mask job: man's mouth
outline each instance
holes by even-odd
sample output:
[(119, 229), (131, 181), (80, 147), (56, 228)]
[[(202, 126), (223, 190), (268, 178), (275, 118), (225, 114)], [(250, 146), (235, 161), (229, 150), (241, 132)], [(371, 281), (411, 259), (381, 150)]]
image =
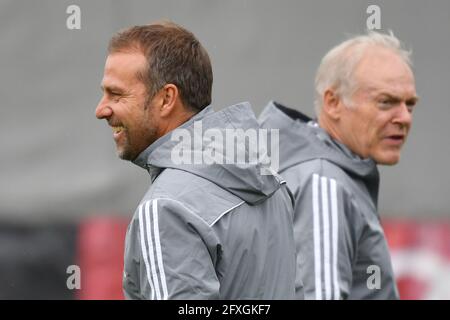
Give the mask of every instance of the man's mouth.
[(125, 129), (123, 126), (112, 126), (112, 129), (114, 134), (118, 134)]
[(403, 144), (405, 140), (405, 135), (401, 134), (397, 134), (399, 135), (392, 135), (388, 136), (385, 138), (390, 144), (399, 145)]
[(113, 126), (111, 127), (113, 132), (113, 137), (116, 142), (118, 142), (121, 136), (122, 136), (125, 131), (125, 127), (123, 126)]

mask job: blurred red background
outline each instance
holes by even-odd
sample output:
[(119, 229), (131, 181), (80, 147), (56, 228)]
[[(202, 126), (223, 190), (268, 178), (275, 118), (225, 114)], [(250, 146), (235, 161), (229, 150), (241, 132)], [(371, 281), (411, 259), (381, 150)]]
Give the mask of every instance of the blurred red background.
[[(450, 299), (450, 289), (446, 284), (450, 283), (450, 221), (412, 221), (401, 219), (391, 219), (383, 222), (385, 232), (391, 251), (393, 264), (401, 299)], [(78, 236), (78, 251), (77, 258), (82, 274), (81, 288), (76, 295), (76, 299), (123, 299), (122, 284), (124, 242), (128, 221), (122, 218), (98, 217), (89, 219), (80, 225)]]

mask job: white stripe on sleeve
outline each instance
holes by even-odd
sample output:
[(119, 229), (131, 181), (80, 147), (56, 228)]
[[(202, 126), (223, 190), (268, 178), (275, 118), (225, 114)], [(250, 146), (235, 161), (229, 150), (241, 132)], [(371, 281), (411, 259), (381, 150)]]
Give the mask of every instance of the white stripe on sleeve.
[(323, 230), (324, 256), (324, 267), (325, 289), (325, 299), (330, 301), (331, 297), (331, 274), (330, 251), (330, 237), (329, 214), (328, 191), (328, 184), (327, 186), (328, 179), (325, 177), (321, 177), (322, 205)]
[(150, 216), (149, 209), (150, 203), (146, 201), (145, 206), (145, 211), (146, 229), (146, 233), (149, 251), (150, 260), (150, 264), (153, 278), (153, 281), (156, 293), (157, 300), (161, 300), (161, 292), (159, 284), (159, 282), (157, 274), (157, 267), (155, 263), (154, 250), (151, 227), (150, 222)]
[(338, 270), (337, 266), (338, 262), (338, 219), (337, 191), (336, 180), (330, 178), (331, 200), (332, 233), (333, 257), (332, 262), (333, 274), (334, 299), (339, 300), (340, 298), (340, 291), (338, 279)]
[(313, 214), (313, 220), (314, 242), (314, 251), (315, 273), (315, 291), (317, 300), (322, 300), (322, 295), (321, 264), (321, 248), (320, 237), (321, 229), (320, 231), (319, 208), (319, 177), (317, 174), (313, 174), (312, 192)]
[(150, 285), (151, 291), (151, 299), (154, 300), (155, 291), (151, 277), (150, 269), (149, 264), (147, 253), (147, 250), (145, 242), (146, 233), (144, 231), (144, 223), (142, 211), (142, 207), (143, 205), (141, 203), (138, 210), (139, 214), (139, 218), (140, 236), (141, 248), (143, 256), (147, 274), (147, 278)]
[(158, 217), (158, 211), (157, 200), (154, 200), (152, 205), (153, 211), (153, 220), (154, 228), (155, 244), (157, 256), (157, 259), (159, 270), (163, 292), (163, 300), (167, 300), (168, 296), (168, 292), (167, 287), (165, 275), (163, 264), (163, 261), (161, 249), (159, 232)]
[(315, 293), (317, 300), (321, 300), (340, 299), (340, 294), (338, 268), (338, 232), (339, 231), (337, 185), (336, 180), (314, 174), (313, 173), (312, 192), (314, 247)]

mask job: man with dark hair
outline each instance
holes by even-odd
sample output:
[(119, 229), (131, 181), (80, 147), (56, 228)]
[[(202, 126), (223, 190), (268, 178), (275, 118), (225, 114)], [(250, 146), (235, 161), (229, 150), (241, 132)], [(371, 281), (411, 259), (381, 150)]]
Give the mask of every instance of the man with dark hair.
[[(258, 124), (248, 103), (241, 103), (216, 112), (211, 108), (212, 68), (207, 53), (192, 33), (173, 23), (158, 23), (150, 25), (132, 27), (114, 36), (110, 42), (102, 83), (103, 96), (96, 109), (97, 118), (107, 120), (112, 129), (119, 157), (131, 161), (149, 172), (152, 184), (140, 203), (128, 228), (126, 239), (124, 275), (123, 283), (125, 296), (132, 299), (290, 299), (294, 297), (295, 253), (292, 225), (292, 200), (285, 184), (276, 174), (266, 176), (260, 172), (268, 166), (259, 161), (242, 164), (228, 161), (220, 161), (220, 157), (228, 151), (220, 147), (218, 137), (232, 129), (259, 130)], [(245, 155), (251, 155), (247, 144), (238, 144)], [(206, 130), (203, 136), (198, 128)], [(216, 152), (207, 153), (212, 147)], [(180, 143), (181, 136), (187, 140)]]
[(412, 121), (412, 112), (417, 100), (414, 77), (410, 66), (409, 53), (402, 48), (398, 39), (392, 35), (371, 32), (348, 40), (333, 48), (322, 60), (316, 76), (316, 121), (297, 111), (275, 102), (270, 102), (259, 118), (263, 128), (276, 128), (280, 130), (280, 172), (287, 182), (295, 197), (294, 219), (294, 232), (298, 257), (297, 288), (302, 290), (306, 299), (398, 299), (398, 294), (387, 244), (377, 211), (379, 179), (377, 164), (393, 165), (399, 161), (401, 148), (407, 137)]

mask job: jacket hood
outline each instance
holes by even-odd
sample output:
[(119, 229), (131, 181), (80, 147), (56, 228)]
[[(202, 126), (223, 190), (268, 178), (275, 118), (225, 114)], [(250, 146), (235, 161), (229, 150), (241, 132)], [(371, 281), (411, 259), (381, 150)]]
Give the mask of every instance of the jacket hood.
[(316, 121), (296, 110), (284, 106), (274, 101), (270, 101), (259, 117), (259, 121), (262, 128), (275, 128), (279, 129), (279, 136), (280, 144), (279, 148), (280, 168), (281, 172), (291, 167), (310, 160), (317, 159), (325, 159), (343, 169), (346, 173), (355, 178), (363, 180), (376, 203), (378, 197), (379, 175), (376, 164), (371, 158), (363, 159), (354, 153), (341, 143), (331, 138), (327, 132), (320, 127)]
[[(210, 105), (182, 125), (157, 140), (140, 154), (133, 162), (137, 165), (148, 170), (153, 182), (163, 169), (170, 168), (186, 171), (206, 179), (212, 182), (250, 204), (255, 204), (271, 196), (285, 182), (263, 162), (256, 157), (257, 161), (248, 161), (244, 163), (230, 163), (225, 160), (226, 154), (223, 161), (207, 162), (204, 155), (211, 154), (210, 147), (219, 140), (211, 139), (211, 135), (205, 134), (208, 129), (215, 137), (222, 136), (224, 145), (227, 129), (259, 130), (259, 126), (249, 103), (243, 102), (215, 112)], [(245, 150), (245, 155), (249, 157), (249, 147), (245, 143), (238, 145)], [(180, 155), (184, 156), (185, 161), (181, 161)], [(270, 171), (274, 174), (261, 174)], [(213, 150), (222, 150), (217, 148)]]

